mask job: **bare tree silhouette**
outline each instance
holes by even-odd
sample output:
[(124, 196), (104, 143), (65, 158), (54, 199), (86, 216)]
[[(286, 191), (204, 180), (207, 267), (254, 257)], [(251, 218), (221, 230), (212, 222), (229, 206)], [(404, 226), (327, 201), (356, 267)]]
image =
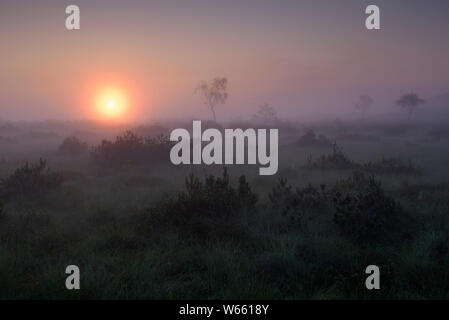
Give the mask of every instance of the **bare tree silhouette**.
[(425, 102), (424, 100), (420, 98), (417, 94), (413, 93), (410, 93), (402, 95), (400, 99), (396, 101), (396, 104), (406, 110), (407, 110), (408, 114), (408, 120), (410, 120), (412, 114), (416, 109), (419, 105), (423, 105)]
[(216, 77), (210, 82), (212, 83), (203, 82), (198, 85), (195, 91), (200, 93), (204, 99), (204, 103), (208, 109), (212, 111), (214, 121), (216, 122), (216, 116), (215, 107), (220, 104), (224, 104), (227, 100), (228, 96), (227, 89), (228, 80), (224, 77)]

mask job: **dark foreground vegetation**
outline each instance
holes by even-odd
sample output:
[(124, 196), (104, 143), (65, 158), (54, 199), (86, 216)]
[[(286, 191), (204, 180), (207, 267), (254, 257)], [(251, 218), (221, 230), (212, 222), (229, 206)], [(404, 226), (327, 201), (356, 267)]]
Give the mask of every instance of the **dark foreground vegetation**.
[(141, 137), (130, 131), (128, 131), (124, 134), (116, 137), (115, 141), (103, 140), (100, 146), (94, 148), (92, 155), (97, 165), (108, 167), (115, 167), (123, 165), (153, 164), (157, 164), (166, 162), (172, 145), (172, 143), (167, 136), (161, 135), (154, 137)]
[[(188, 175), (183, 188), (145, 206), (89, 207), (65, 189), (69, 185), (60, 174), (49, 170), (44, 159), (35, 164), (26, 164), (1, 181), (0, 226), (0, 298), (115, 298), (183, 299), (206, 298), (316, 299), (428, 298), (447, 298), (449, 282), (441, 280), (449, 277), (449, 224), (448, 187), (439, 187), (402, 185), (398, 190), (387, 192), (376, 177), (360, 171), (329, 184), (294, 187), (284, 178), (280, 178), (265, 198), (256, 193), (245, 177), (231, 177), (225, 167), (221, 175)], [(64, 288), (65, 268), (69, 264), (78, 264), (82, 273), (82, 291), (69, 291)], [(379, 265), (382, 273), (382, 291), (369, 291), (364, 288), (365, 268), (371, 264)], [(412, 196), (424, 192), (431, 202)]]
[[(429, 128), (414, 129), (409, 126), (366, 124), (359, 126), (340, 121), (327, 125), (310, 125), (316, 131), (291, 125), (280, 129), (279, 173), (273, 177), (258, 176), (251, 167), (187, 166), (175, 167), (168, 162), (171, 143), (164, 134), (171, 131), (160, 127), (140, 128), (139, 133), (103, 131), (96, 136), (93, 128), (66, 130), (55, 138), (24, 139), (22, 131), (28, 129), (6, 126), (2, 134), (12, 141), (0, 145), (0, 299), (46, 298), (97, 299), (424, 299), (447, 299), (449, 290), (449, 200), (447, 140), (444, 135), (430, 140)], [(81, 290), (71, 292), (65, 288), (65, 268), (72, 264), (79, 266), (81, 273)], [(365, 288), (366, 266), (375, 264), (381, 268), (381, 290), (370, 291)]]
[(316, 160), (313, 160), (312, 156), (308, 156), (305, 168), (317, 170), (360, 170), (371, 174), (382, 175), (421, 175), (421, 170), (410, 160), (406, 162), (398, 158), (388, 158), (382, 157), (381, 159), (367, 162), (362, 164), (356, 162), (350, 159), (336, 143), (333, 146), (333, 151), (330, 153), (322, 156)]

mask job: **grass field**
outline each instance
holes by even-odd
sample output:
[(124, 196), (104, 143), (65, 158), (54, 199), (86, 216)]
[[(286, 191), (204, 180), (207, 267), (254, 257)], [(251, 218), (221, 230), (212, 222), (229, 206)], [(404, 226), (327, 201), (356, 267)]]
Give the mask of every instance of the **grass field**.
[[(0, 299), (282, 299), (447, 299), (449, 290), (449, 167), (448, 136), (428, 134), (436, 128), (430, 125), (372, 123), (361, 125), (348, 123), (344, 131), (330, 123), (294, 125), (288, 129), (280, 128), (279, 172), (273, 176), (258, 176), (258, 166), (228, 166), (229, 184), (221, 166), (173, 166), (168, 160), (145, 164), (128, 164), (110, 167), (96, 163), (90, 152), (67, 154), (57, 151), (63, 139), (75, 129), (55, 126), (53, 135), (35, 135), (40, 129), (28, 129), (29, 124), (17, 124), (17, 131), (0, 135), (11, 140), (0, 141), (0, 200), (3, 206), (0, 215)], [(27, 162), (36, 164), (39, 158), (46, 159), (49, 170), (61, 178), (61, 182), (47, 187), (46, 177), (34, 186), (23, 188), (30, 180), (22, 180), (18, 190), (4, 181)], [(325, 146), (301, 146), (298, 141), (308, 127), (338, 144), (344, 157), (357, 165), (345, 169), (332, 159), (320, 162), (321, 156), (334, 154), (332, 144)], [(88, 133), (77, 135), (93, 149), (104, 138), (111, 140), (127, 128), (91, 129)], [(65, 287), (65, 267), (72, 264), (79, 266), (81, 273), (81, 290), (68, 291)], [(373, 263), (381, 269), (381, 291), (365, 289), (365, 268)], [(384, 157), (401, 161), (397, 167), (389, 168), (390, 163), (368, 167), (366, 163), (379, 161)], [(187, 179), (190, 174), (199, 179), (196, 184)], [(364, 178), (358, 178), (353, 172), (362, 172)], [(410, 161), (413, 170), (406, 169)], [(319, 163), (314, 169), (310, 163)], [(238, 180), (244, 174), (246, 181)]]

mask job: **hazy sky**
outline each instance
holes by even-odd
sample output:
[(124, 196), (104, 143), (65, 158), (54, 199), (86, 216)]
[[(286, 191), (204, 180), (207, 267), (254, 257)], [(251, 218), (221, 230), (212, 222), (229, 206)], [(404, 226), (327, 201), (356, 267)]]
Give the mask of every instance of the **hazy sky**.
[[(373, 96), (382, 110), (392, 107), (390, 101), (402, 92), (415, 90), (425, 98), (449, 90), (449, 0), (397, 0), (393, 1), (319, 0), (250, 0), (106, 1), (43, 1), (1, 0), (0, 5), (0, 119), (79, 119), (93, 116), (93, 99), (104, 87), (112, 85), (121, 88), (129, 98), (130, 117), (142, 121), (170, 117), (210, 117), (193, 90), (198, 82), (218, 76), (228, 76), (230, 98), (227, 106), (218, 111), (218, 117), (234, 118), (248, 115), (265, 102), (276, 107), (280, 115), (306, 116), (312, 114), (335, 114), (352, 109), (358, 95), (366, 93)], [(365, 30), (365, 7), (374, 3), (381, 8), (381, 31)], [(65, 7), (70, 4), (79, 5), (81, 12), (81, 31), (65, 30)]]

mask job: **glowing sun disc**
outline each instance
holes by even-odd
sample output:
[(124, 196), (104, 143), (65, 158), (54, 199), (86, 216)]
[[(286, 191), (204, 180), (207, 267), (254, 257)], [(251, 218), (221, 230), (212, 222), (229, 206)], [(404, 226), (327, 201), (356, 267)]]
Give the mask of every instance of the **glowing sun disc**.
[(95, 104), (98, 115), (104, 118), (117, 119), (124, 117), (128, 108), (128, 100), (127, 96), (124, 91), (118, 88), (112, 87), (101, 90), (97, 96)]

